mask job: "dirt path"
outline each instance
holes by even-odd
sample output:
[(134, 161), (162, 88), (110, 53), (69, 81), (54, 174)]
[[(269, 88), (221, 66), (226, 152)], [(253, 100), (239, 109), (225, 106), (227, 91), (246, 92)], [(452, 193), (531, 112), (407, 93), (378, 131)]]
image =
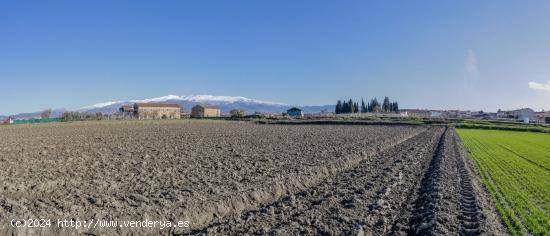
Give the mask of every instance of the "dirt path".
[(207, 227), (193, 232), (192, 234), (261, 234), (272, 233), (276, 235), (315, 234), (331, 235), (371, 233), (377, 235), (388, 233), (394, 221), (400, 212), (401, 205), (406, 202), (410, 194), (422, 177), (423, 170), (428, 167), (438, 142), (443, 132), (443, 128), (436, 127), (402, 143), (376, 157), (361, 162), (356, 167), (341, 173), (299, 193), (287, 196), (271, 204), (264, 206), (257, 210), (244, 212), (239, 216), (229, 220), (213, 222)]

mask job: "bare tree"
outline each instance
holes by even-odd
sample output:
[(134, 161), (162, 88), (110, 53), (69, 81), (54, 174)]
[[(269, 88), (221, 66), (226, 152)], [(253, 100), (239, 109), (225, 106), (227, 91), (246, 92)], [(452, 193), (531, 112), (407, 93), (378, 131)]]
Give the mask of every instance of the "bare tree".
[(231, 117), (244, 117), (246, 115), (246, 111), (242, 109), (232, 109), (230, 112)]

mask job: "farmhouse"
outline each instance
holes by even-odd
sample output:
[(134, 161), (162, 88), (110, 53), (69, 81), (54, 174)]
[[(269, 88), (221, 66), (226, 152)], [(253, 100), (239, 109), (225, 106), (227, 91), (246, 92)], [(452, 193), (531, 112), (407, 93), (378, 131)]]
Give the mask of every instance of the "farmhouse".
[(222, 114), (221, 113), (219, 108), (215, 106), (203, 105), (197, 105), (193, 107), (191, 113), (191, 117), (195, 118), (210, 117), (218, 117)]
[[(181, 108), (178, 104), (149, 103), (135, 103), (133, 107), (133, 112), (135, 117), (139, 119), (179, 119), (181, 116)], [(131, 111), (131, 109), (125, 106), (121, 107), (121, 111)]]
[(288, 110), (287, 111), (288, 116), (295, 117), (302, 117), (303, 115), (303, 114), (302, 110), (296, 107), (293, 107)]

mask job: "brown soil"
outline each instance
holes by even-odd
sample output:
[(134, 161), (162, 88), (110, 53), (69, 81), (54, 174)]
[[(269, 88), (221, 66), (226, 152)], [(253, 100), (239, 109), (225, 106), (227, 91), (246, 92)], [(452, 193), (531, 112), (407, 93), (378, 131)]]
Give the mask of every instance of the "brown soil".
[[(442, 127), (375, 125), (266, 125), (238, 122), (148, 121), (144, 122), (104, 122), (0, 127), (0, 181), (0, 234), (123, 234), (258, 234), (292, 235), (301, 234), (345, 235), (350, 234), (478, 234), (504, 231), (490, 226), (494, 222), (494, 215), (487, 217), (488, 202), (475, 178), (453, 131)], [(8, 226), (13, 218), (133, 220), (190, 220), (190, 229), (141, 229), (131, 228), (59, 229), (55, 227), (44, 229), (15, 229)]]

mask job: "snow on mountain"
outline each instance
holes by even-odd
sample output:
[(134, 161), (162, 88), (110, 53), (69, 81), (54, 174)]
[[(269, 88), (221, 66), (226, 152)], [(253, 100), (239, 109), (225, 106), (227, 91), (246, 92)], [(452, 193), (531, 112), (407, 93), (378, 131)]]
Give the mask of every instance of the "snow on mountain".
[(108, 102), (104, 102), (95, 104), (88, 106), (83, 107), (77, 110), (89, 110), (93, 109), (100, 108), (116, 104), (122, 103), (124, 101), (110, 101)]
[[(288, 104), (264, 101), (252, 99), (240, 96), (225, 96), (203, 95), (177, 96), (178, 95), (168, 95), (164, 96), (155, 98), (139, 100), (132, 100), (129, 102), (164, 102), (172, 100), (188, 101), (193, 102), (201, 102), (210, 103), (214, 102), (221, 103), (219, 102), (226, 103), (231, 103), (242, 102), (263, 104), (278, 105), (284, 106), (288, 106)], [(110, 103), (106, 105), (111, 105)]]

